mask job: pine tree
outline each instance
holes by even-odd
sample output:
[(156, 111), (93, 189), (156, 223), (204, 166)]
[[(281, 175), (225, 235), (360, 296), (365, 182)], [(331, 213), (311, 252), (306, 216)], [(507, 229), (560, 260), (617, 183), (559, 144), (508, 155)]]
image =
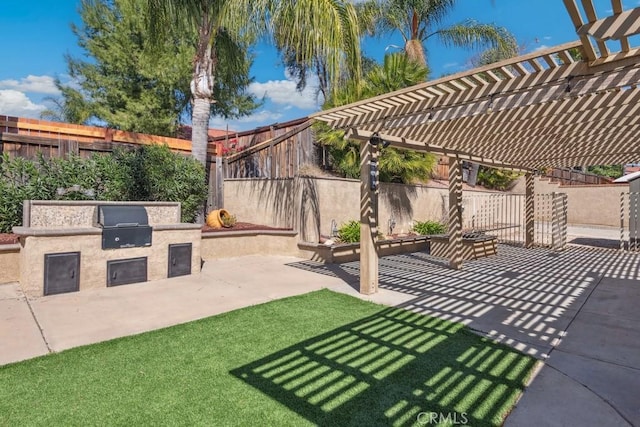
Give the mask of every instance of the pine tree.
[[(174, 136), (182, 119), (187, 117), (190, 110), (190, 84), (193, 58), (196, 54), (192, 40), (196, 34), (182, 33), (168, 33), (162, 44), (153, 43), (155, 35), (150, 32), (147, 23), (147, 3), (135, 0), (82, 0), (80, 8), (81, 26), (72, 25), (72, 29), (85, 53), (84, 58), (66, 57), (69, 73), (73, 80), (73, 84), (63, 85), (57, 82), (62, 94), (62, 98), (54, 101), (54, 109), (44, 112), (43, 117), (79, 123), (98, 122), (117, 129), (161, 135)], [(214, 88), (218, 102), (211, 107), (212, 114), (227, 117), (236, 117), (250, 113), (258, 106), (253, 97), (245, 92), (252, 80), (248, 77), (251, 61), (246, 46), (240, 46), (231, 58), (222, 56), (224, 66), (219, 67), (219, 77)]]

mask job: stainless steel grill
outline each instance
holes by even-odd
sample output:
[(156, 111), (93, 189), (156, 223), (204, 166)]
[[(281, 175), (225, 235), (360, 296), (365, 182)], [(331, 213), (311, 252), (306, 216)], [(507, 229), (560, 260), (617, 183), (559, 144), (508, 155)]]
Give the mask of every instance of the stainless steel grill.
[(142, 205), (98, 205), (98, 224), (102, 229), (102, 249), (114, 249), (151, 246), (152, 242), (152, 228), (148, 223), (148, 218), (146, 210)]

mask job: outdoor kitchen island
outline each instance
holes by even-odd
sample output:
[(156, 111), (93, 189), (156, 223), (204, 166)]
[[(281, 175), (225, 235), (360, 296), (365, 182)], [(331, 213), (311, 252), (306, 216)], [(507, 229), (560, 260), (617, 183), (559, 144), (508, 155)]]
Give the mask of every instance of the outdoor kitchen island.
[(180, 222), (180, 204), (173, 202), (113, 202), (91, 201), (24, 201), (23, 227), (14, 227), (13, 231), (20, 237), (20, 284), (25, 294), (34, 297), (149, 281), (196, 273), (200, 271), (201, 225)]

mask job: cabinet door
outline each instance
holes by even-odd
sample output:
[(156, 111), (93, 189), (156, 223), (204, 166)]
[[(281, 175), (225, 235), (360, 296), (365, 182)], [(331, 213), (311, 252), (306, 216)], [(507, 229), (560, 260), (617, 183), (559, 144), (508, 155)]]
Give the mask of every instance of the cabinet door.
[(79, 291), (80, 263), (80, 252), (69, 252), (63, 253), (45, 254), (44, 285), (44, 295), (49, 295)]
[(147, 282), (147, 257), (135, 258), (107, 261), (107, 287), (142, 282)]
[(168, 277), (176, 277), (191, 274), (191, 267), (192, 247), (192, 243), (186, 243), (182, 244), (169, 244)]

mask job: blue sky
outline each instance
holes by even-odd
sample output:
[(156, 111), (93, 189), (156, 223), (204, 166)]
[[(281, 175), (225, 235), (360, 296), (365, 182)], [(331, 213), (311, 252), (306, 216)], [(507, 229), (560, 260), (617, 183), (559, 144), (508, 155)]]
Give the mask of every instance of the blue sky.
[[(3, 0), (0, 16), (0, 37), (2, 41), (3, 59), (0, 65), (0, 114), (37, 118), (47, 104), (45, 97), (56, 97), (58, 93), (53, 83), (54, 77), (58, 77), (65, 83), (68, 79), (64, 55), (81, 56), (82, 52), (77, 45), (77, 41), (70, 28), (70, 22), (80, 23), (77, 11), (79, 0)], [(471, 18), (481, 22), (498, 24), (510, 30), (527, 52), (576, 40), (576, 35), (562, 0), (538, 0), (534, 1), (510, 0), (458, 0), (457, 7), (447, 20), (450, 24)], [(256, 57), (252, 72), (256, 82), (249, 89), (259, 97), (265, 96), (265, 104), (251, 116), (231, 121), (214, 118), (210, 121), (212, 127), (243, 130), (302, 117), (320, 109), (311, 84), (302, 94), (295, 91), (295, 82), (288, 79), (276, 53), (269, 45), (263, 44), (255, 47)], [(443, 49), (435, 40), (427, 43), (432, 78), (465, 70), (474, 52), (457, 49)], [(384, 56), (385, 49), (392, 50), (403, 42), (397, 36), (389, 36), (382, 39), (365, 39), (362, 44), (366, 54), (379, 60)], [(610, 0), (595, 0), (598, 16), (602, 16), (610, 12)], [(625, 0), (625, 8), (638, 6), (640, 0)]]

